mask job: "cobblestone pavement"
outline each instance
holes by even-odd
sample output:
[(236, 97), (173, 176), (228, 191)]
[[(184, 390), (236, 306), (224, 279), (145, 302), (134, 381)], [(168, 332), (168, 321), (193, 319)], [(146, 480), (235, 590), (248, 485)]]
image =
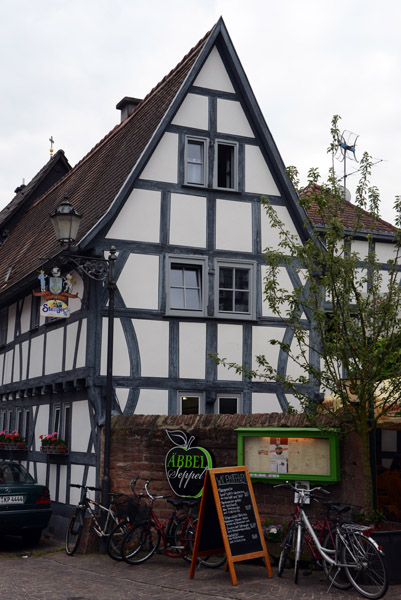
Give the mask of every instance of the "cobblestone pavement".
[[(111, 560), (107, 555), (99, 554), (67, 556), (60, 544), (47, 540), (42, 540), (41, 545), (29, 552), (17, 543), (0, 542), (0, 600), (179, 600), (252, 600), (266, 598), (277, 600), (301, 599), (328, 600), (359, 599), (359, 595), (353, 591), (342, 591), (333, 589), (327, 594), (328, 584), (322, 578), (322, 573), (317, 571), (307, 576), (301, 569), (299, 585), (293, 583), (291, 570), (285, 571), (285, 577), (279, 579), (273, 566), (274, 577), (269, 579), (264, 566), (247, 562), (234, 564), (239, 584), (232, 586), (230, 575), (222, 568), (216, 569), (198, 568), (193, 580), (189, 579), (189, 564), (179, 559), (173, 559), (158, 555), (141, 565), (131, 566)], [(390, 586), (386, 599), (401, 599), (401, 586)]]

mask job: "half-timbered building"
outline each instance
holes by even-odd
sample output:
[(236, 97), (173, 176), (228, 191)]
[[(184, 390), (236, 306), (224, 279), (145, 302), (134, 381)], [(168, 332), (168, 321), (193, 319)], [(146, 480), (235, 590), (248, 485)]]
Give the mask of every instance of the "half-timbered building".
[[(23, 458), (35, 476), (49, 485), (56, 515), (64, 516), (79, 492), (69, 487), (69, 482), (95, 484), (99, 481), (100, 434), (105, 415), (108, 295), (106, 286), (60, 264), (61, 250), (53, 232), (50, 217), (67, 193), (75, 210), (83, 214), (76, 243), (79, 255), (107, 257), (111, 245), (117, 249), (113, 369), (113, 414), (161, 414), (282, 412), (297, 402), (274, 383), (252, 380), (216, 364), (208, 356), (212, 352), (253, 369), (256, 355), (268, 354), (282, 372), (298, 372), (286, 354), (267, 344), (281, 327), (283, 338), (290, 335), (269, 311), (263, 297), (264, 249), (278, 241), (259, 202), (262, 194), (270, 199), (289, 230), (303, 240), (308, 234), (305, 215), (285, 171), (284, 165), (223, 22), (219, 22), (143, 100), (126, 97), (117, 106), (121, 111), (121, 122), (72, 169), (66, 169), (62, 177), (6, 218), (8, 207), (0, 215), (0, 400), (0, 429), (17, 430), (27, 436), (28, 448)], [(64, 282), (69, 272), (76, 281), (68, 302), (69, 318), (40, 317), (41, 295), (36, 295), (46, 286), (54, 268)], [(40, 436), (55, 431), (68, 443), (69, 453), (57, 460), (40, 452)], [(387, 260), (392, 228), (377, 237), (377, 251)], [(301, 285), (296, 270), (282, 268), (282, 281), (287, 286)], [(50, 167), (61, 158), (56, 154), (49, 162)]]

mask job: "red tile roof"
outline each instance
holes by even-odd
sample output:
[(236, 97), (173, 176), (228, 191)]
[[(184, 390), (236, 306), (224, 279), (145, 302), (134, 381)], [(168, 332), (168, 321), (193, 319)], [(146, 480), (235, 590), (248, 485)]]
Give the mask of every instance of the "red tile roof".
[[(360, 231), (379, 233), (394, 233), (397, 231), (396, 227), (382, 219), (375, 219), (366, 211), (360, 208), (345, 199), (341, 201), (341, 210), (343, 223), (346, 228), (353, 229), (357, 223), (362, 225), (362, 230), (359, 226)], [(325, 225), (325, 219), (319, 210), (317, 202), (312, 199), (310, 208), (306, 210), (309, 219), (316, 225)], [(299, 193), (309, 195), (314, 192), (309, 188), (303, 190)], [(314, 185), (317, 191), (321, 190), (320, 186)]]
[[(157, 129), (173, 100), (190, 71), (211, 33), (209, 31), (205, 36), (183, 59), (144, 99), (127, 119), (118, 125), (95, 146), (73, 169), (28, 209), (19, 221), (4, 245), (0, 249), (0, 292), (9, 288), (31, 273), (36, 271), (45, 261), (58, 253), (61, 249), (55, 238), (49, 216), (61, 202), (67, 192), (75, 209), (84, 215), (80, 225), (79, 235), (81, 239), (95, 226), (107, 211)], [(12, 266), (10, 278), (5, 283), (5, 277)]]

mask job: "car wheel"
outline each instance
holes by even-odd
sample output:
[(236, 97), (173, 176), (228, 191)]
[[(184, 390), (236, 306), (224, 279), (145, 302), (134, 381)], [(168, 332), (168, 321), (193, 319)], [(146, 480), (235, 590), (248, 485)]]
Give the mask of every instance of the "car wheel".
[(42, 531), (41, 529), (33, 529), (25, 531), (24, 531), (22, 535), (24, 545), (25, 544), (32, 545), (36, 545), (40, 542)]

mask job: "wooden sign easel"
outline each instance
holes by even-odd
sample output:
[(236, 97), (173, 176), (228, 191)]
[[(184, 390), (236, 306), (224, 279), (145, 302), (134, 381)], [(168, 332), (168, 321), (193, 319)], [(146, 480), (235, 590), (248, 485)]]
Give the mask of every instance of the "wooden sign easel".
[(198, 557), (226, 552), (227, 565), (233, 585), (237, 585), (237, 579), (233, 563), (261, 557), (265, 559), (268, 576), (272, 578), (272, 571), (248, 469), (246, 466), (239, 466), (210, 469), (206, 472), (193, 553), (190, 572), (190, 579), (194, 578)]

